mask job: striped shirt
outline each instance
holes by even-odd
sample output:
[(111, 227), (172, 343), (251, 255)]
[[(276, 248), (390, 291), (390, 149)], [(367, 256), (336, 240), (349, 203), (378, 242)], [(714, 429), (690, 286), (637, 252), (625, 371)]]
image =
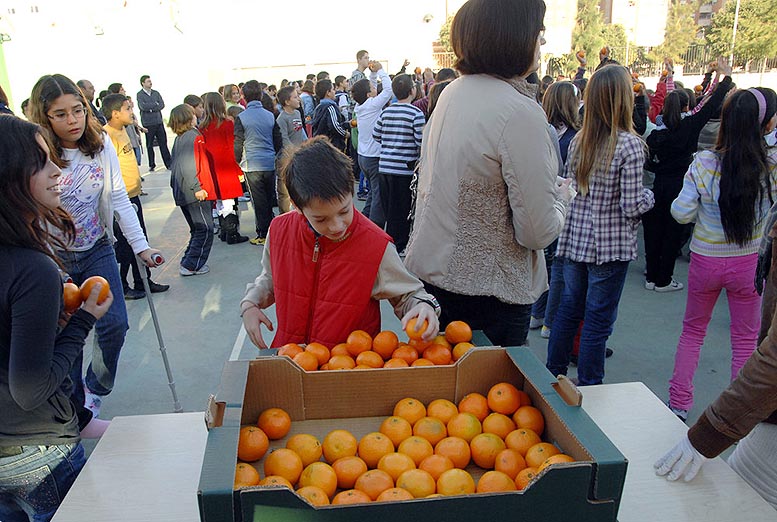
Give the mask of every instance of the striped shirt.
[[(587, 194), (579, 194), (569, 205), (566, 222), (559, 239), (557, 255), (576, 262), (602, 264), (614, 261), (631, 261), (637, 258), (637, 231), (641, 216), (654, 206), (654, 194), (642, 185), (643, 168), (645, 157), (645, 143), (639, 136), (620, 131), (612, 161), (605, 171), (598, 169), (589, 177), (589, 188)], [(565, 177), (574, 179), (579, 134), (571, 141), (565, 173)], [(577, 189), (576, 182), (572, 185)]]
[(373, 130), (373, 139), (380, 144), (379, 172), (383, 174), (400, 175), (412, 175), (415, 163), (419, 159), (423, 128), (426, 122), (423, 112), (415, 106), (405, 103), (397, 103), (383, 110)]
[[(763, 228), (770, 207), (769, 192), (765, 192), (756, 210), (756, 222), (751, 239), (743, 246), (730, 242), (726, 239), (722, 224), (718, 199), (720, 192), (720, 157), (716, 151), (703, 151), (698, 153), (685, 175), (682, 190), (671, 206), (672, 216), (680, 223), (696, 222), (690, 247), (690, 251), (709, 257), (731, 257), (747, 255), (757, 252), (763, 233)], [(771, 146), (767, 152), (770, 169), (769, 175), (772, 200), (777, 196), (777, 148)]]

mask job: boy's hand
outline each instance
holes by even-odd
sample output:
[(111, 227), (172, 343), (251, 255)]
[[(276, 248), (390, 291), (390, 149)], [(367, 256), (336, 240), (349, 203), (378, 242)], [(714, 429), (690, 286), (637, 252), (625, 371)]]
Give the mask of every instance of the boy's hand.
[(207, 191), (203, 189), (194, 193), (195, 198), (199, 201), (203, 201), (207, 199), (208, 195)]
[(437, 316), (433, 307), (427, 303), (421, 302), (416, 305), (405, 314), (401, 321), (402, 328), (405, 329), (409, 321), (414, 318), (417, 318), (416, 323), (417, 327), (421, 327), (426, 320), (428, 325), (422, 336), (423, 341), (430, 341), (438, 335), (439, 331), (439, 321)]
[(251, 306), (244, 310), (242, 319), (244, 327), (252, 343), (260, 349), (267, 349), (268, 347), (264, 341), (261, 332), (261, 324), (265, 325), (269, 331), (273, 331), (273, 325), (269, 318), (264, 314), (262, 310), (255, 306)]

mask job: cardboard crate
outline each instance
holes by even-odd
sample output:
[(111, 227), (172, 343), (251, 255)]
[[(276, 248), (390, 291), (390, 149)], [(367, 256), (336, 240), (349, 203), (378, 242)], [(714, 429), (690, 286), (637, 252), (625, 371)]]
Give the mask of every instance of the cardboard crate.
[[(568, 404), (558, 392), (555, 379), (528, 348), (480, 347), (470, 351), (454, 365), (446, 366), (350, 371), (305, 372), (285, 357), (270, 357), (247, 361), (232, 361), (225, 364), (219, 394), (209, 410), (209, 432), (198, 492), (201, 520), (205, 522), (274, 521), (394, 521), (398, 519), (434, 521), (467, 520), (519, 520), (523, 517), (546, 521), (615, 521), (626, 473), (626, 459), (579, 406)], [(378, 429), (383, 418), (392, 414), (395, 403), (404, 397), (414, 397), (426, 403), (441, 397), (457, 403), (466, 393), (477, 392), (485, 395), (493, 384), (507, 380), (526, 392), (545, 417), (546, 425), (542, 440), (549, 440), (578, 461), (564, 466), (547, 468), (525, 491), (413, 500), (399, 503), (377, 503), (349, 506), (313, 507), (286, 488), (250, 488), (232, 491), (240, 425), (254, 424), (262, 410), (271, 407), (281, 407), (289, 413), (293, 422), (289, 436), (298, 433), (310, 433), (322, 439), (331, 429), (349, 429), (357, 438)], [(271, 449), (285, 446), (285, 440), (271, 441)]]

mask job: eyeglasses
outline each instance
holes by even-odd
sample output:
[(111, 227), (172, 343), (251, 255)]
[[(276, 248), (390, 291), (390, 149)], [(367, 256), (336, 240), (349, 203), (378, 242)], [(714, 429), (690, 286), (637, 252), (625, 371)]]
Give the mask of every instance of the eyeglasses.
[(71, 115), (77, 119), (84, 119), (87, 111), (86, 107), (81, 107), (75, 108), (71, 111), (58, 111), (52, 114), (47, 114), (47, 117), (51, 120), (57, 122), (64, 122), (68, 120)]

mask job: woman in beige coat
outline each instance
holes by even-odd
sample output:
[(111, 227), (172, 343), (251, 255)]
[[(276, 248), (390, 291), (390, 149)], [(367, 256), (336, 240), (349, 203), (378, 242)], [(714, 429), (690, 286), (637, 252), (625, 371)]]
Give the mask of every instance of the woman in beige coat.
[(558, 237), (564, 223), (567, 203), (572, 195), (568, 182), (557, 184), (558, 161), (545, 114), (536, 101), (535, 88), (524, 79), (538, 68), (544, 29), (545, 6), (543, 0), (469, 0), (457, 13), (451, 26), (451, 39), (457, 58), (456, 68), (462, 73), (443, 93), (423, 135), (414, 228), (407, 250), (406, 266), (420, 278), (442, 306), (441, 325), (453, 320), (464, 320), (474, 329), (482, 329), (495, 345), (512, 346), (525, 344), (531, 305), (548, 286), (542, 249)]

